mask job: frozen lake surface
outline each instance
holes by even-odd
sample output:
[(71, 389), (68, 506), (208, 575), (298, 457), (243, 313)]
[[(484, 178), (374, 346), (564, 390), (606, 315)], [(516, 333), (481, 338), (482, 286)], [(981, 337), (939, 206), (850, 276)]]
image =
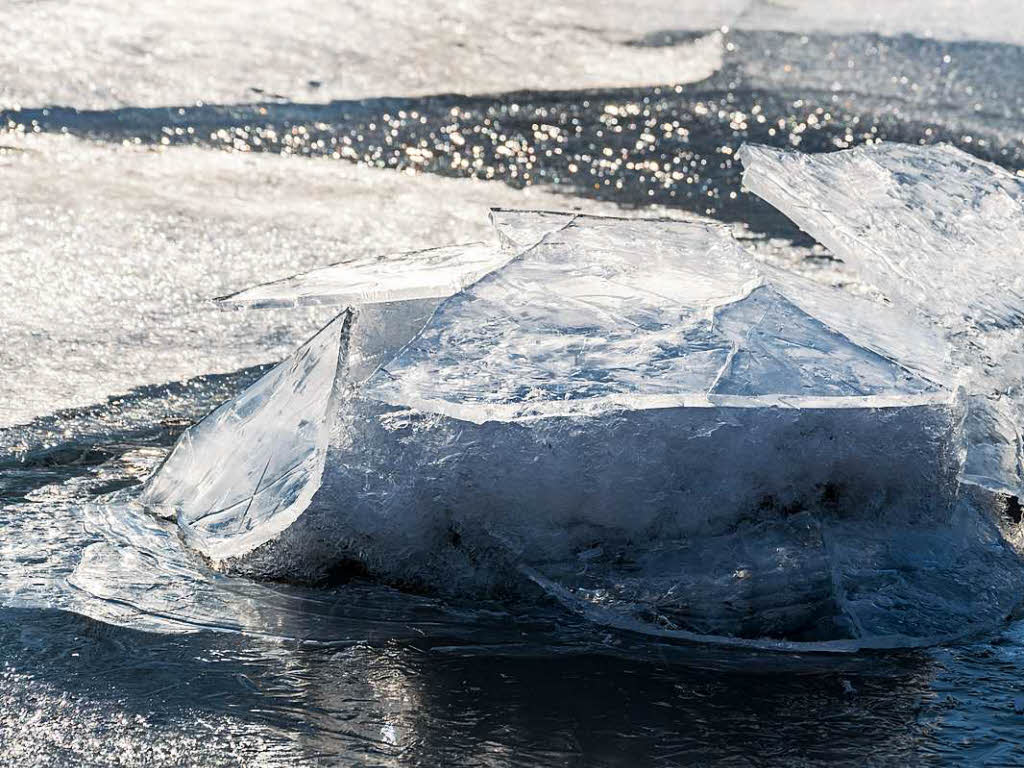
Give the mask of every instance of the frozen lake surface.
[(186, 551), (173, 525), (148, 516), (138, 504), (139, 488), (185, 427), (251, 382), (330, 319), (332, 308), (280, 308), (242, 315), (217, 309), (207, 299), (342, 259), (484, 238), (490, 206), (720, 220), (765, 262), (856, 293), (865, 291), (845, 264), (743, 188), (735, 153), (744, 141), (817, 153), (875, 141), (949, 143), (1013, 171), (1024, 169), (1024, 16), (1015, 2), (864, 2), (826, 10), (823, 3), (650, 3), (646, 13), (626, 13), (613, 5), (521, 3), (500, 17), (475, 4), (400, 3), (385, 12), (368, 3), (237, 4), (205, 0), (187, 15), (151, 3), (127, 14), (118, 4), (26, 1), (1, 10), (0, 165), (6, 192), (0, 215), (0, 765), (631, 765), (1024, 764), (1024, 623), (965, 644), (897, 654), (801, 656), (664, 644), (598, 629), (549, 601), (458, 603), (356, 580), (311, 587), (251, 581), (212, 572)]

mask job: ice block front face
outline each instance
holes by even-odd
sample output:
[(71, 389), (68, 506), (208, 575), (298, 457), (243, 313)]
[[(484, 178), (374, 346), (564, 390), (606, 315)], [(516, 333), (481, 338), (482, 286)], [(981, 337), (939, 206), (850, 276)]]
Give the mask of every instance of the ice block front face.
[(305, 509), (321, 482), (331, 426), (338, 402), (332, 395), (338, 375), (344, 371), (351, 315), (347, 310), (289, 357), (232, 400), (226, 402), (182, 435), (170, 455), (145, 488), (145, 502), (160, 514), (176, 516), (188, 544), (215, 560), (244, 553), (271, 539), (293, 522)]
[[(959, 462), (956, 404), (944, 402), (885, 407), (680, 407), (627, 409), (477, 423), (357, 397), (344, 403), (321, 489), (307, 513), (254, 561), (241, 564), (248, 573), (293, 578), (321, 573), (334, 562), (357, 559), (374, 578), (465, 597), (483, 594), (523, 568), (559, 585), (584, 602), (609, 607), (626, 619), (653, 612), (684, 631), (752, 637), (792, 637), (821, 615), (840, 616), (830, 534), (843, 539), (854, 569), (862, 564), (849, 530), (871, 530), (871, 566), (884, 574), (899, 564), (907, 532), (949, 528)], [(822, 630), (817, 637), (853, 637), (848, 628)]]

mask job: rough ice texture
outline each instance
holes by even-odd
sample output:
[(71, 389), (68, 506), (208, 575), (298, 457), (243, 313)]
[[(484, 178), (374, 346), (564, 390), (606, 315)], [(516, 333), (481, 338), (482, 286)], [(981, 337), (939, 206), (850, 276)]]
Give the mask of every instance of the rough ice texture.
[(910, 308), (948, 335), (954, 351), (953, 362), (969, 395), (966, 430), (969, 449), (963, 476), (984, 486), (1017, 494), (1021, 490), (1023, 458), (1019, 425), (1024, 414), (1024, 356), (1024, 179), (949, 146), (917, 147), (883, 143), (830, 154), (813, 156), (748, 145), (738, 153), (745, 166), (744, 183), (862, 274), (895, 303)]
[(916, 306), (924, 314), (954, 324), (984, 328), (1018, 325), (1024, 313), (1024, 179), (948, 145), (921, 147), (896, 144), (880, 144), (825, 155), (808, 155), (749, 145), (740, 150), (745, 185), (784, 212), (810, 234), (856, 268), (894, 300)]
[[(688, 82), (708, 77), (721, 62), (722, 36), (714, 33), (677, 46), (653, 48), (625, 44), (655, 29), (715, 30), (730, 22), (744, 2), (737, 0), (714, 4), (660, 0), (646, 5), (642, 14), (618, 4), (573, 0), (555, 5), (541, 0), (525, 0), (496, 14), (485, 4), (464, 1), (455, 6), (441, 0), (397, 0), (384, 7), (375, 3), (336, 3), (329, 0), (261, 0), (259, 4), (240, 6), (231, 0), (192, 0), (187, 14), (164, 4), (138, 4), (127, 17), (118, 0), (97, 0), (85, 6), (66, 0), (0, 7), (0, 68), (8, 73), (0, 87), (0, 106), (57, 104), (85, 108), (203, 103), (232, 103), (271, 99), (310, 102), (445, 93), (474, 93), (519, 89), (543, 90)], [(60, 45), (52, 45), (58, 28)]]
[[(359, 398), (344, 408), (328, 457), (323, 487), (306, 514), (271, 548), (256, 553), (242, 564), (244, 572), (291, 576), (324, 563), (358, 560), (373, 574), (397, 582), (468, 594), (504, 587), (520, 568), (530, 569), (595, 604), (630, 603), (622, 619), (686, 632), (754, 637), (869, 640), (877, 633), (848, 611), (840, 584), (864, 564), (854, 556), (845, 566), (833, 558), (828, 537), (833, 527), (846, 531), (854, 521), (886, 544), (871, 555), (879, 571), (914, 558), (903, 546), (913, 531), (932, 530), (938, 540), (952, 524), (958, 452), (955, 409), (951, 404), (881, 408), (669, 407), (476, 423)], [(942, 569), (951, 558), (929, 552), (917, 567)], [(670, 567), (672, 549), (688, 552), (688, 569)], [(994, 551), (1006, 567), (1013, 555), (996, 537)], [(899, 461), (877, 461), (898, 453)], [(856, 550), (856, 537), (844, 544)]]
[[(295, 398), (293, 377), (278, 378), (221, 409), (242, 419), (208, 444), (220, 478), (244, 478), (235, 498), (190, 493), (197, 465), (171, 461), (217, 420), (195, 426), (151, 483), (150, 496), (168, 486), (190, 543), (222, 567), (262, 577), (316, 579), (338, 563), (350, 563), (393, 583), (465, 595), (534, 587), (601, 624), (679, 639), (731, 638), (728, 642), (815, 642), (834, 649), (923, 643), (987, 627), (1011, 610), (1022, 582), (1017, 554), (1005, 539), (992, 500), (972, 505), (960, 491), (963, 409), (942, 335), (891, 308), (860, 299), (842, 305), (839, 292), (754, 264), (723, 228), (702, 223), (628, 220), (539, 212), (494, 211), (504, 266), (448, 297), (357, 307), (344, 334), (348, 357), (313, 341), (304, 348), (320, 394)], [(303, 457), (301, 493), (252, 492), (264, 467), (292, 465), (260, 448), (231, 455), (222, 446), (272, 425), (300, 422), (331, 403), (302, 446), (283, 440), (284, 453)], [(968, 595), (986, 593), (985, 611), (962, 610)], [(343, 335), (336, 323), (316, 339)], [(266, 495), (254, 519), (248, 502)]]

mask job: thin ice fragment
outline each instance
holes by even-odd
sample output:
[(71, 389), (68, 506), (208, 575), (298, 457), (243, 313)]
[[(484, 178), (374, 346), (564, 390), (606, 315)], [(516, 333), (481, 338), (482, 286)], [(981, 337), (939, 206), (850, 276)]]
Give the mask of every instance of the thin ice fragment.
[[(428, 325), (399, 355), (366, 383), (365, 393), (390, 403), (442, 409), (446, 414), (473, 421), (511, 417), (534, 409), (550, 415), (578, 405), (608, 401), (631, 407), (699, 402), (712, 395), (785, 396), (808, 399), (841, 396), (914, 396), (944, 388), (896, 361), (857, 345), (841, 332), (850, 321), (832, 317), (832, 327), (808, 315), (786, 294), (791, 289), (783, 279), (773, 286), (722, 227), (703, 223), (582, 218), (558, 214), (502, 211), (494, 219), (500, 233), (511, 232), (516, 243), (538, 240), (499, 270), (441, 304)], [(797, 302), (808, 288), (792, 282)]]
[(500, 249), (480, 243), (442, 247), (387, 256), (353, 259), (254, 287), (217, 299), (223, 306), (259, 308), (310, 305), (359, 305), (450, 296), (499, 266), (508, 258)]
[(893, 300), (915, 307), (920, 312), (955, 327), (996, 328), (1019, 325), (1024, 313), (1024, 179), (948, 145), (922, 147), (885, 143), (829, 154), (808, 155), (746, 144), (737, 154), (745, 166), (744, 185), (785, 213), (837, 256), (852, 265)]
[(189, 429), (179, 439), (170, 455), (146, 486), (145, 503), (162, 515), (175, 516), (188, 543), (213, 560), (244, 554), (277, 535), (301, 514), (320, 485), (333, 417), (338, 405), (333, 393), (337, 379), (344, 376), (351, 313), (346, 311), (254, 384)]

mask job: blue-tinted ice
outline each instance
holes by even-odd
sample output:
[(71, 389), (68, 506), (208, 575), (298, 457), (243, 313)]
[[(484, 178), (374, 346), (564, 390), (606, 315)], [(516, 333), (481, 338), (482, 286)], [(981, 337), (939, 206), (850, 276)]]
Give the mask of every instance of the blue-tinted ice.
[[(493, 211), (496, 245), (456, 246), (380, 260), (346, 263), (235, 294), (231, 302), (277, 306), (315, 301), (351, 308), (251, 388), (187, 431), (147, 488), (147, 502), (158, 512), (176, 515), (189, 544), (222, 568), (264, 577), (316, 579), (338, 563), (354, 563), (377, 579), (447, 594), (473, 595), (537, 589), (599, 623), (667, 638), (843, 649), (928, 643), (989, 627), (1014, 609), (1024, 582), (1014, 524), (1001, 513), (1012, 482), (1000, 440), (1018, 421), (985, 401), (970, 350), (984, 348), (986, 381), (1008, 382), (990, 340), (1015, 331), (1016, 283), (981, 303), (979, 282), (940, 287), (928, 313), (912, 279), (917, 257), (899, 257), (904, 248), (929, 236), (936, 217), (889, 214), (905, 183), (922, 188), (910, 210), (929, 205), (964, 224), (1002, 215), (1003, 239), (1013, 239), (1010, 191), (989, 204), (969, 163), (959, 161), (954, 198), (905, 169), (892, 170), (881, 212), (827, 204), (834, 194), (871, 201), (837, 176), (813, 194), (815, 210), (843, 245), (861, 256), (865, 272), (892, 303), (858, 298), (758, 263), (722, 227), (708, 223), (595, 217), (535, 211)], [(755, 148), (746, 151), (751, 186), (817, 235), (801, 216), (809, 202), (770, 197), (777, 171), (791, 163), (812, 176), (863, 156), (857, 152), (801, 160)], [(918, 228), (887, 257), (856, 243), (881, 244), (887, 226)], [(914, 166), (932, 155), (910, 147), (895, 157)], [(977, 255), (995, 276), (997, 251)], [(808, 182), (798, 179), (781, 184), (790, 191)]]

